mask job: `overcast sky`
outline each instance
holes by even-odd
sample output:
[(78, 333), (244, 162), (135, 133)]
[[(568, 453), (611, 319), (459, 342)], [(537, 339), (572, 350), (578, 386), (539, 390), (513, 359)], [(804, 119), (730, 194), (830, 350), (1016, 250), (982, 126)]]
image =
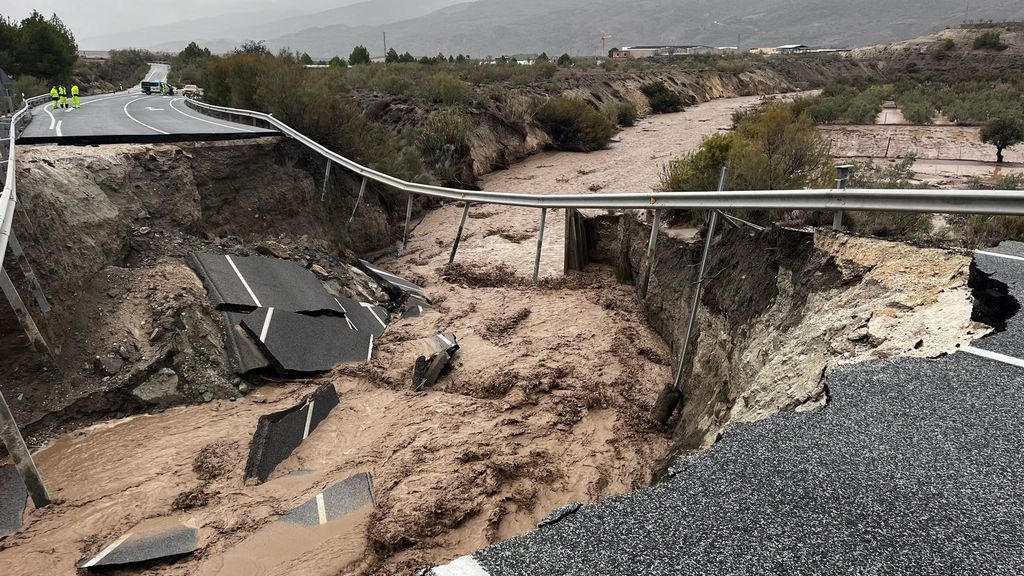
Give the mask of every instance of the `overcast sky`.
[(0, 14), (20, 21), (34, 9), (48, 17), (55, 12), (71, 29), (78, 39), (192, 19), (232, 12), (258, 10), (267, 8), (292, 9), (308, 12), (322, 10), (351, 4), (358, 0), (303, 0), (299, 2), (291, 0), (34, 0), (4, 0)]

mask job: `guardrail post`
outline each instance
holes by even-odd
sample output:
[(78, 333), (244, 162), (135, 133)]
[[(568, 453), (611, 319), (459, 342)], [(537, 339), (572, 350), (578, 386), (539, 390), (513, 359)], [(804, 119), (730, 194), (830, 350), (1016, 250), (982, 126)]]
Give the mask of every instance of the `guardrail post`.
[(9, 244), (23, 274), (32, 287), (34, 296), (40, 309), (45, 315), (52, 311), (44, 292), (24, 251), (13, 231), (9, 238)]
[(404, 231), (403, 236), (402, 249), (405, 250), (408, 242), (411, 218), (412, 214), (414, 197), (412, 193), (408, 193), (408, 198)]
[(331, 160), (328, 160), (323, 184), (322, 191), (321, 201), (323, 202), (325, 201), (326, 193), (331, 172), (331, 168), (333, 163)]
[(353, 221), (359, 206), (362, 201), (363, 200), (368, 180), (364, 175), (361, 185), (359, 193), (356, 202), (349, 220), (349, 224)]
[(29, 340), (31, 348), (35, 351), (42, 349), (46, 356), (48, 364), (52, 364), (53, 356), (50, 348), (17, 291), (5, 268), (0, 267), (0, 288), (11, 305)]
[(467, 200), (464, 204), (464, 208), (461, 219), (449, 258), (449, 265), (453, 263), (459, 246), (466, 221), (467, 221), (470, 203)]
[(654, 266), (654, 258), (656, 250), (656, 246), (660, 224), (661, 214), (661, 210), (655, 209), (654, 213), (646, 258), (647, 260), (647, 267), (641, 284), (640, 299), (646, 299), (651, 278)]
[(539, 228), (539, 233), (537, 247), (533, 277), (533, 281), (537, 282), (539, 278), (539, 272), (545, 229), (547, 209), (546, 207), (541, 209), (541, 216)]
[[(837, 188), (840, 190), (846, 190), (846, 182), (849, 176), (850, 171), (853, 167), (853, 165), (836, 165), (837, 175)], [(840, 209), (835, 211), (833, 215), (833, 231), (843, 231), (843, 210)]]
[(47, 506), (51, 503), (51, 499), (15, 421), (8, 405), (2, 393), (0, 393), (0, 436), (18, 471), (22, 478), (36, 508), (41, 508)]

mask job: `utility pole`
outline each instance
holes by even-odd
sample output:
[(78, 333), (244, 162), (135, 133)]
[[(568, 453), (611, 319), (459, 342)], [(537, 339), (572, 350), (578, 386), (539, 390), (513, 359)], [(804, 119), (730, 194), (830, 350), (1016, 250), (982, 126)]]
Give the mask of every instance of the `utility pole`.
[(383, 38), (384, 50), (385, 60), (384, 58), (385, 66), (387, 63), (387, 58), (388, 50), (386, 36), (386, 31), (383, 31)]
[(5, 399), (0, 391), (0, 436), (18, 471), (37, 509), (50, 505), (51, 500), (32, 458)]

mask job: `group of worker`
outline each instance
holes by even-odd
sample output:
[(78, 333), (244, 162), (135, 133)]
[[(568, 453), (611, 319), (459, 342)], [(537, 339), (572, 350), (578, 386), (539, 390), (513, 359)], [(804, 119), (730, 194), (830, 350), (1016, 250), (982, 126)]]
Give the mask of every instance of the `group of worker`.
[(79, 87), (75, 83), (70, 90), (70, 103), (68, 91), (64, 86), (57, 87), (53, 87), (50, 92), (53, 109), (62, 108), (69, 108), (69, 105), (75, 109), (80, 108)]

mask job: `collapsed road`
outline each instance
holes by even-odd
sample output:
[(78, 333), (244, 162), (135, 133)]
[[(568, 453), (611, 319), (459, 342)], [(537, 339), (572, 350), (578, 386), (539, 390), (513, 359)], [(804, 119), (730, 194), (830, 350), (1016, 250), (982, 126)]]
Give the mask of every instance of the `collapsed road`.
[[(104, 180), (73, 183), (90, 194), (86, 205), (115, 205), (104, 218), (131, 220), (129, 249), (114, 252), (94, 284), (81, 288), (90, 306), (97, 301), (105, 317), (88, 320), (118, 333), (108, 344), (125, 344), (130, 367), (134, 343), (148, 356), (154, 331), (194, 342), (214, 342), (221, 361), (229, 345), (204, 327), (224, 315), (253, 313), (255, 299), (244, 300), (245, 310), (222, 310), (184, 260), (192, 253), (252, 255), (264, 248), (337, 285), (354, 301), (386, 303), (415, 286), (433, 305), (396, 306), (370, 360), (289, 381), (258, 369), (230, 393), (193, 406), (140, 410), (57, 438), (36, 454), (59, 502), (47, 510), (26, 510), (23, 529), (0, 543), (0, 569), (5, 573), (70, 573), (149, 518), (195, 519), (200, 550), (158, 567), (161, 574), (252, 574), (260, 570), (331, 574), (411, 574), (523, 534), (567, 504), (543, 530), (557, 530), (598, 507), (577, 507), (648, 487), (658, 462), (672, 447), (671, 430), (653, 425), (648, 416), (662, 383), (671, 380), (671, 334), (655, 332), (656, 318), (637, 299), (634, 287), (615, 279), (631, 276), (599, 257), (582, 273), (560, 275), (556, 247), (547, 247), (543, 282), (529, 282), (528, 259), (506, 257), (534, 250), (535, 214), (515, 209), (476, 206), (470, 213), (457, 266), (445, 265), (461, 207), (446, 206), (426, 212), (406, 251), (370, 265), (376, 285), (398, 273), (410, 286), (395, 281), (378, 298), (349, 268), (357, 259), (318, 247), (336, 231), (300, 210), (320, 211), (328, 222), (352, 211), (352, 182), (328, 188), (327, 202), (320, 203), (320, 187), (284, 161), (250, 162), (230, 185), (204, 175), (204, 162), (221, 169), (256, 149), (225, 145), (122, 150), (87, 159), (114, 172), (123, 166), (184, 169), (181, 189), (164, 190), (156, 202)], [(765, 301), (785, 302), (793, 308), (746, 318), (769, 351), (813, 337), (828, 344), (829, 364), (786, 348), (790, 367), (812, 367), (814, 385), (838, 363), (892, 355), (938, 355), (970, 339), (970, 318), (965, 257), (952, 252), (918, 250), (867, 239), (856, 242), (807, 234), (812, 240), (795, 248), (767, 235), (741, 239), (723, 236), (719, 247), (737, 263), (719, 276), (723, 294), (761, 293), (743, 312), (759, 312)], [(305, 398), (326, 384), (337, 392), (340, 401), (258, 485), (244, 482), (248, 450), (262, 417), (305, 405)], [(757, 419), (781, 411), (821, 407), (806, 381), (794, 387), (772, 366), (770, 379), (752, 397), (727, 388), (691, 404), (679, 426), (692, 425), (711, 437), (731, 420), (724, 406), (758, 406)], [(450, 370), (422, 391), (413, 391), (413, 362), (437, 349), (437, 335), (460, 335)], [(842, 297), (872, 314), (824, 336), (813, 315), (800, 309)], [(199, 377), (180, 358), (192, 354), (179, 345), (149, 377), (176, 381), (182, 389), (230, 370), (215, 361)], [(328, 488), (361, 476), (365, 505), (333, 520), (328, 512)], [(46, 148), (58, 168), (33, 163), (32, 170), (72, 178), (82, 169), (77, 160)], [(281, 520), (298, 507), (324, 531), (315, 537)], [(142, 308), (140, 301), (155, 302), (180, 323), (136, 315), (122, 325), (116, 322)], [(702, 339), (726, 338), (731, 332), (714, 324), (722, 307), (709, 307)], [(597, 236), (595, 252), (627, 251), (626, 240)], [(680, 243), (677, 266), (660, 268), (678, 273), (691, 267), (692, 248)], [(653, 291), (690, 283), (667, 274), (653, 279)], [(45, 207), (52, 191), (26, 185), (27, 195)], [(294, 237), (288, 227), (308, 219), (311, 238)], [(711, 350), (709, 368), (727, 365), (727, 350)], [(395, 209), (382, 201), (366, 211), (368, 221)], [(287, 213), (279, 207), (286, 191), (301, 199)], [(678, 324), (674, 307), (665, 305), (661, 323)], [(181, 208), (197, 197), (202, 218)], [(268, 194), (253, 200), (237, 193), (238, 187)], [(785, 259), (802, 262), (801, 275), (791, 275)], [(772, 264), (754, 275), (739, 274), (766, 260)], [(477, 565), (496, 569), (481, 554)], [(273, 234), (280, 246), (262, 245)], [(317, 495), (324, 495), (324, 524)]]

